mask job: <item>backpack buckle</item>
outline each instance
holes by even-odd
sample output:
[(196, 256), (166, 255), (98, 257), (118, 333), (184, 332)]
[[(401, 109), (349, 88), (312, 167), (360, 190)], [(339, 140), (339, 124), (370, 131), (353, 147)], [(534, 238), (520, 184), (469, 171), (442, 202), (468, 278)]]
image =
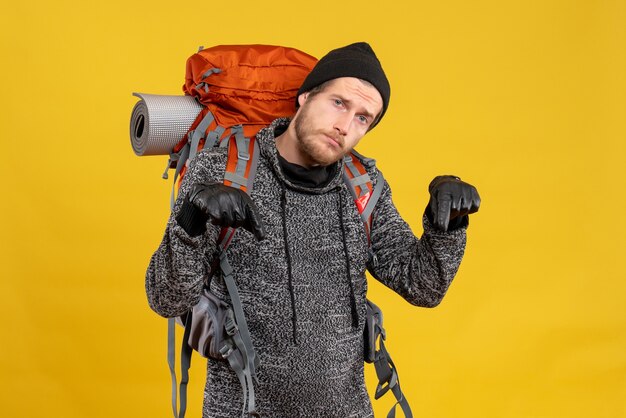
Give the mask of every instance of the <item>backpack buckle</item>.
[(228, 358), (228, 356), (230, 356), (235, 349), (233, 345), (231, 344), (225, 343), (220, 349), (220, 353), (224, 359)]
[(227, 334), (228, 335), (232, 337), (234, 334), (238, 332), (238, 327), (234, 320), (233, 316), (232, 311), (229, 311), (224, 325), (225, 330)]
[(248, 161), (250, 160), (250, 156), (249, 152), (246, 151), (248, 150), (242, 150), (238, 149), (238, 159), (244, 161)]

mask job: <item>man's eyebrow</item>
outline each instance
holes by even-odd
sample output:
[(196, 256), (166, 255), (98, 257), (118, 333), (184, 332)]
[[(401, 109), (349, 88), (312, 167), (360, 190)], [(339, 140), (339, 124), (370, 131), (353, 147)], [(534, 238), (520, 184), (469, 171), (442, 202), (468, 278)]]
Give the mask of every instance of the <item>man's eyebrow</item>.
[[(368, 117), (369, 118), (373, 118), (376, 116), (364, 107), (362, 112), (358, 112)], [(354, 103), (350, 100), (345, 98), (340, 94), (333, 95), (340, 99), (345, 103), (347, 104), (351, 104)]]

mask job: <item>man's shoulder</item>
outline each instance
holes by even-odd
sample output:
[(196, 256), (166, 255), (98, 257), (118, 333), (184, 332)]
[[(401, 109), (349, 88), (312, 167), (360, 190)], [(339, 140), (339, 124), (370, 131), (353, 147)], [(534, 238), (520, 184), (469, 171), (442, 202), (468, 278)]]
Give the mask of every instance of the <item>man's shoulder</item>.
[(224, 168), (227, 160), (228, 154), (228, 147), (212, 147), (210, 148), (206, 148), (199, 151), (195, 158), (197, 164), (202, 164), (203, 166), (217, 169), (220, 168)]
[(205, 181), (209, 179), (213, 181), (217, 181), (223, 178), (225, 172), (228, 153), (227, 148), (212, 147), (214, 148), (206, 148), (198, 152), (198, 153), (193, 159), (189, 161), (189, 172), (184, 176), (189, 176), (194, 177), (193, 181)]
[(216, 147), (205, 148), (198, 152), (197, 156), (207, 159), (220, 161), (218, 160), (223, 159), (228, 155), (228, 146), (214, 146)]

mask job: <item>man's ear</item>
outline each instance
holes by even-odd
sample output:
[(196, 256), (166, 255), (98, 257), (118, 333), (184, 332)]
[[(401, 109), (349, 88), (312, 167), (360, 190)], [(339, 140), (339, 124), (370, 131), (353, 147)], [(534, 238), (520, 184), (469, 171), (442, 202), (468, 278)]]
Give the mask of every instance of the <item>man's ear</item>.
[(304, 92), (298, 96), (298, 102), (299, 106), (302, 106), (306, 101), (309, 95), (309, 92)]

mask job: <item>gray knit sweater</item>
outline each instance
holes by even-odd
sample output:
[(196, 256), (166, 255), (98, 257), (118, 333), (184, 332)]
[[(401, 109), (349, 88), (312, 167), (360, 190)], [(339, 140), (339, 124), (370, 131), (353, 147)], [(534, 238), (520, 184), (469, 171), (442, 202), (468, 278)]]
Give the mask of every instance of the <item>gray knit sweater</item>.
[[(414, 305), (432, 307), (441, 301), (459, 266), (465, 247), (465, 228), (443, 233), (435, 230), (424, 216), (424, 235), (418, 239), (399, 215), (392, 201), (390, 188), (386, 184), (373, 214), (370, 249), (362, 221), (349, 191), (344, 184), (339, 170), (326, 187), (310, 188), (294, 185), (282, 174), (274, 141), (275, 129), (289, 124), (287, 119), (279, 119), (257, 135), (261, 155), (251, 197), (259, 208), (267, 233), (265, 241), (257, 242), (251, 233), (242, 229), (237, 232), (228, 250), (254, 346), (260, 358), (257, 374), (259, 381), (255, 386), (258, 410), (263, 417), (281, 418), (314, 417), (374, 417), (363, 377), (363, 333), (367, 284), (365, 270)], [(210, 275), (209, 259), (214, 256), (219, 229), (208, 222), (206, 234), (192, 238), (174, 221), (183, 200), (193, 182), (223, 181), (226, 159), (226, 149), (210, 149), (198, 153), (183, 181), (178, 198), (161, 244), (151, 259), (146, 278), (146, 289), (150, 307), (163, 317), (174, 317), (184, 313), (197, 303), (203, 283)], [(241, 417), (243, 404), (241, 386), (226, 362), (209, 359), (202, 417)], [(218, 272), (211, 282), (211, 291), (228, 301), (225, 285)], [(372, 167), (369, 175), (376, 180), (376, 168)]]

